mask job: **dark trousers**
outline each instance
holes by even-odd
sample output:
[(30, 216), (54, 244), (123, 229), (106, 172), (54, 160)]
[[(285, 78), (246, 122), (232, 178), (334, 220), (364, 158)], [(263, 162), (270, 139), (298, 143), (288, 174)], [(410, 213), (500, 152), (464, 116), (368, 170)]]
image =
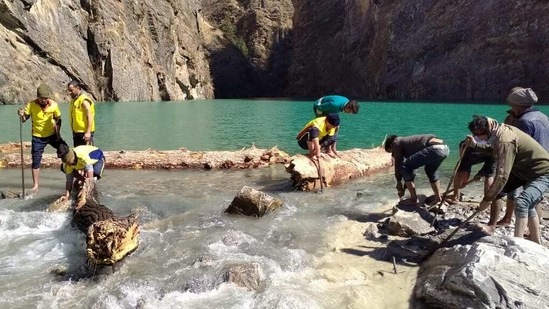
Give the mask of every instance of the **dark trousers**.
[[(321, 140), (319, 142), (321, 148), (325, 148), (329, 146), (337, 141), (338, 135), (336, 134), (332, 136), (327, 135)], [(299, 141), (298, 139), (298, 145), (303, 149), (308, 151), (308, 147), (307, 142), (309, 139), (309, 133), (305, 133)]]
[(36, 169), (40, 168), (43, 154), (45, 147), (49, 144), (57, 150), (61, 144), (66, 144), (66, 142), (55, 134), (48, 137), (37, 137), (33, 136), (31, 145), (32, 165), (32, 169)]
[[(85, 133), (79, 133), (73, 132), (73, 143), (74, 147), (75, 147), (83, 145), (88, 145), (84, 138)], [(94, 132), (91, 132), (91, 136), (89, 145), (94, 145), (93, 136), (94, 136)]]

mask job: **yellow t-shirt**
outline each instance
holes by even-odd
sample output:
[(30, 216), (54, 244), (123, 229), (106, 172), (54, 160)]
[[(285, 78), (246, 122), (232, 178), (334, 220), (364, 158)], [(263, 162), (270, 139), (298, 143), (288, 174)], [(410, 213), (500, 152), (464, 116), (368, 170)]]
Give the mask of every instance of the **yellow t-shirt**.
[(99, 148), (89, 145), (82, 145), (74, 148), (73, 149), (76, 155), (77, 160), (75, 165), (63, 163), (62, 167), (62, 171), (69, 175), (71, 173), (75, 170), (93, 170), (93, 165), (105, 157), (103, 153)]
[(318, 117), (308, 122), (305, 126), (298, 134), (296, 138), (298, 140), (300, 140), (303, 136), (305, 134), (313, 127), (317, 128), (319, 132), (319, 137), (318, 135), (319, 140), (322, 140), (326, 135), (333, 136), (334, 136), (337, 131), (337, 127), (332, 128), (328, 131), (326, 124), (326, 117)]
[(95, 111), (93, 99), (86, 92), (82, 91), (79, 96), (71, 101), (70, 107), (69, 111), (71, 119), (71, 127), (73, 132), (80, 133), (84, 133), (87, 131), (88, 123), (88, 119), (85, 111), (83, 107), (84, 101), (88, 101), (90, 106), (89, 111), (92, 117), (91, 132), (95, 132), (95, 123), (94, 119)]
[(36, 137), (48, 137), (55, 134), (55, 127), (56, 119), (60, 119), (61, 115), (58, 105), (55, 101), (49, 99), (49, 105), (43, 109), (35, 100), (28, 102), (24, 110), (24, 114), (32, 118), (32, 135)]

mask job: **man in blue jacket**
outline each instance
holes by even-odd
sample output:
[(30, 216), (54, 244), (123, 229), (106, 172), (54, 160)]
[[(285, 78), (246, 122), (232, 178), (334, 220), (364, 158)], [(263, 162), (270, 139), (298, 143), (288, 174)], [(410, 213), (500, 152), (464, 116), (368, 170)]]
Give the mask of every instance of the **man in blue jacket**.
[(316, 117), (321, 117), (326, 116), (331, 113), (338, 113), (340, 112), (357, 114), (359, 110), (359, 104), (354, 100), (350, 100), (344, 96), (334, 95), (329, 95), (321, 98), (314, 103), (313, 108)]

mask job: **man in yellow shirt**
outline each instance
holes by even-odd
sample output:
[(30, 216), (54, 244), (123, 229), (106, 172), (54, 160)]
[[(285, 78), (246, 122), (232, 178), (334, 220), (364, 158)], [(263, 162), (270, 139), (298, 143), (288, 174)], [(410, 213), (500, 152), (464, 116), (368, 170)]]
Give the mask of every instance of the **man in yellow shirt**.
[(66, 190), (64, 196), (61, 197), (61, 200), (68, 199), (73, 187), (75, 179), (78, 181), (84, 182), (86, 178), (91, 179), (95, 178), (100, 179), (102, 176), (105, 162), (105, 158), (102, 150), (94, 146), (88, 145), (82, 145), (70, 149), (66, 144), (59, 147), (57, 154), (63, 163), (61, 169), (66, 175)]
[(326, 153), (332, 157), (338, 156), (336, 149), (337, 135), (337, 131), (340, 121), (339, 115), (336, 113), (331, 113), (324, 117), (318, 117), (308, 122), (302, 130), (298, 134), (296, 138), (299, 146), (303, 149), (309, 150), (309, 157), (314, 158), (312, 157), (320, 158), (321, 149), (326, 149)]
[(60, 137), (59, 132), (61, 121), (61, 114), (57, 103), (52, 98), (52, 93), (50, 87), (42, 83), (37, 89), (37, 98), (27, 103), (25, 107), (18, 110), (18, 115), (24, 123), (28, 118), (32, 118), (32, 144), (31, 148), (32, 162), (32, 170), (33, 186), (31, 190), (37, 190), (39, 186), (39, 178), (42, 156), (45, 148), (48, 144), (57, 149), (62, 144), (66, 144)]
[(94, 118), (95, 114), (95, 105), (92, 96), (81, 89), (81, 85), (78, 81), (74, 80), (68, 83), (67, 90), (72, 99), (70, 103), (69, 112), (71, 120), (71, 127), (73, 134), (73, 143), (74, 147), (82, 145), (93, 145), (93, 137), (95, 129), (95, 122)]

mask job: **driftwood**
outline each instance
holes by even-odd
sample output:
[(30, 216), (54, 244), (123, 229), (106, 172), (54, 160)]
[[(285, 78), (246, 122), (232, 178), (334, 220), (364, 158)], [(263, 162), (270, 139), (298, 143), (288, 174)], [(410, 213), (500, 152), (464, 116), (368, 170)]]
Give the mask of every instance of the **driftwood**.
[[(275, 147), (268, 149), (259, 149), (252, 145), (250, 148), (246, 148), (236, 151), (190, 151), (186, 149), (161, 151), (153, 149), (138, 151), (104, 151), (106, 159), (105, 168), (126, 169), (185, 169), (189, 168), (208, 169), (243, 169), (265, 167), (271, 164), (283, 164), (289, 162), (289, 155)], [(21, 163), (20, 154), (14, 153), (10, 153), (0, 159), (0, 167), (20, 167)], [(43, 154), (42, 163), (42, 168), (58, 168), (60, 164), (60, 160), (53, 154)], [(25, 154), (24, 157), (25, 166), (30, 166), (31, 162), (31, 158), (30, 154)]]
[[(392, 164), (391, 155), (381, 148), (373, 149), (353, 149), (339, 152), (340, 158), (332, 158), (325, 154), (322, 155), (320, 167), (324, 185), (326, 188), (343, 182), (349, 179), (367, 176), (372, 174), (389, 168)], [(286, 165), (286, 171), (291, 174), (291, 178), (295, 187), (305, 191), (321, 188), (319, 176), (318, 165), (306, 156), (302, 155), (296, 155), (291, 158), (291, 162)]]
[(138, 245), (139, 228), (136, 215), (132, 215), (125, 217), (117, 217), (106, 206), (99, 204), (93, 180), (86, 180), (78, 194), (73, 213), (73, 221), (79, 229), (87, 235), (87, 257), (89, 262), (96, 265), (114, 265), (136, 249)]
[[(20, 150), (20, 142), (9, 142), (5, 144), (0, 144), (0, 153), (4, 153), (17, 152)], [(23, 148), (26, 149), (30, 149), (31, 147), (31, 142), (23, 142)]]

